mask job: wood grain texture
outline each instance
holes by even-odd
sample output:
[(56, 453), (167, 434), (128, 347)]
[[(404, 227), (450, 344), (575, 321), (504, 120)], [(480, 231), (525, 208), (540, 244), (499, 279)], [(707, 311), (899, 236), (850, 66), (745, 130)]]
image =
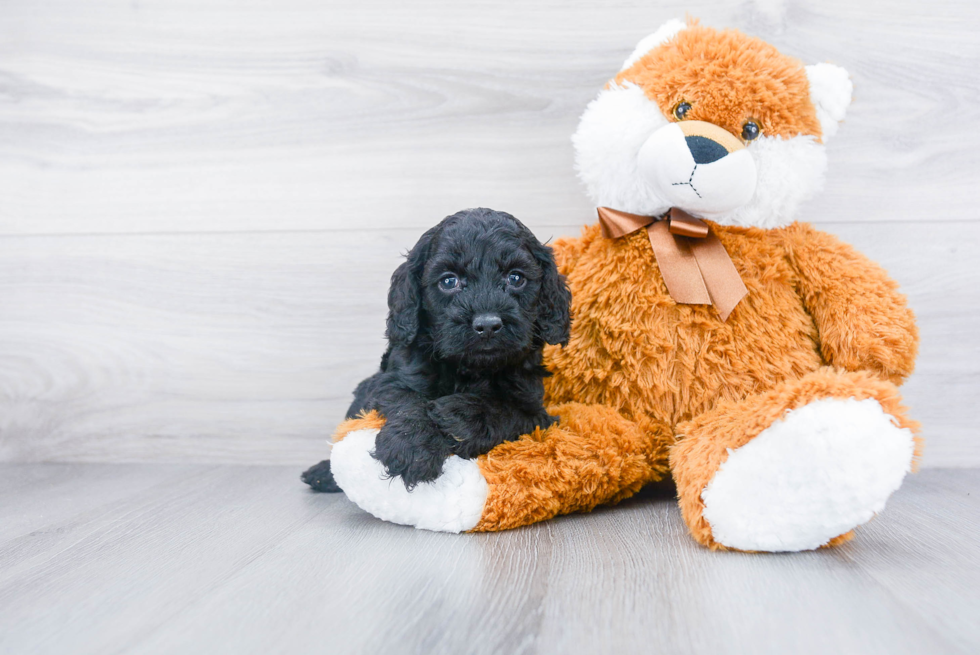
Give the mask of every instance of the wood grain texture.
[[(342, 418), (357, 382), (375, 370), (382, 350), (388, 276), (418, 233), (407, 229), (384, 232), (290, 233), (0, 238), (0, 344), (0, 461), (135, 461), (273, 463), (309, 463), (327, 454), (325, 438)], [(973, 254), (980, 249), (980, 223), (962, 223), (956, 247), (922, 237), (917, 225), (846, 224), (827, 226), (880, 262), (900, 280), (917, 312), (923, 337), (919, 370), (906, 387), (907, 401), (925, 425), (926, 466), (968, 466), (980, 462), (971, 408), (980, 380), (980, 336), (975, 329), (974, 308), (980, 304), (980, 273)], [(540, 238), (578, 231), (570, 227), (538, 229)], [(954, 307), (945, 300), (948, 293), (964, 300)]]
[(0, 175), (0, 234), (273, 230), (405, 226), (421, 228), (461, 207), (484, 205), (504, 208), (542, 224), (580, 223), (592, 210), (571, 173), (570, 138), (582, 110), (642, 38), (666, 20), (689, 12), (714, 26), (742, 28), (809, 62), (832, 60), (852, 72), (857, 98), (838, 137), (830, 142), (831, 171), (826, 194), (807, 209), (804, 218), (816, 220), (912, 221), (939, 211), (946, 219), (973, 220), (980, 105), (975, 71), (980, 67), (980, 14), (971, 0), (852, 3), (847, 0), (730, 2), (536, 2), (348, 1), (204, 2), (7, 0), (0, 8)]
[(415, 230), (393, 230), (383, 234), (366, 232), (86, 237), (33, 237), (0, 239), (0, 426), (0, 461), (160, 461), (305, 462), (325, 456), (327, 438), (346, 410), (357, 382), (376, 370), (383, 352), (387, 283), (402, 254), (418, 239)]
[[(0, 538), (0, 651), (15, 653), (308, 653), (531, 653), (660, 652), (683, 653), (970, 653), (980, 648), (980, 631), (974, 618), (980, 605), (980, 561), (974, 542), (980, 516), (980, 471), (931, 469), (909, 479), (884, 512), (843, 548), (806, 553), (773, 555), (710, 552), (689, 538), (672, 498), (646, 493), (619, 506), (497, 534), (449, 535), (414, 530), (377, 521), (339, 495), (310, 494), (298, 483), (296, 467), (76, 465), (0, 465), (0, 478), (28, 482), (1, 497), (32, 512), (58, 491), (59, 480), (70, 477), (78, 512), (60, 512)], [(147, 484), (134, 484), (138, 472)]]
[(642, 36), (669, 18), (689, 12), (711, 25), (742, 28), (809, 62), (832, 60), (852, 72), (857, 96), (838, 135), (829, 144), (830, 168), (825, 192), (805, 208), (803, 217), (841, 235), (887, 267), (909, 293), (924, 333), (919, 369), (905, 390), (914, 414), (925, 424), (926, 466), (980, 464), (971, 409), (980, 386), (976, 249), (980, 244), (973, 190), (978, 175), (980, 31), (980, 10), (968, 0), (881, 3), (815, 2), (595, 2), (279, 1), (7, 0), (0, 5), (0, 461), (123, 461), (301, 463), (324, 456), (323, 440), (346, 407), (352, 385), (373, 370), (382, 348), (384, 296), (391, 269), (422, 230), (458, 208), (482, 205), (512, 211), (544, 237), (575, 233), (593, 212), (573, 174), (570, 136), (583, 109)]

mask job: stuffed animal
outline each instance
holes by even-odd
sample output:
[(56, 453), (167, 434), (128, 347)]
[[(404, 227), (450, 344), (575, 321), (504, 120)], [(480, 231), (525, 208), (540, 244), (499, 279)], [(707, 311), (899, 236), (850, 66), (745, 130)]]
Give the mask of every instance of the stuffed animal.
[(918, 338), (913, 315), (896, 285), (880, 267), (835, 238), (793, 218), (801, 202), (819, 189), (826, 165), (824, 142), (835, 134), (852, 96), (847, 72), (830, 64), (806, 66), (762, 41), (735, 31), (718, 31), (693, 22), (670, 21), (644, 40), (584, 113), (573, 139), (578, 173), (599, 210), (600, 222), (553, 246), (573, 297), (571, 338), (567, 346), (546, 348), (546, 398), (561, 423), (498, 446), (477, 460), (448, 459), (441, 477), (408, 493), (399, 481), (384, 479), (382, 467), (370, 455), (382, 416), (370, 415), (341, 424), (332, 453), (335, 479), (353, 501), (382, 519), (427, 529), (459, 532), (507, 529), (625, 499), (650, 482), (673, 476), (681, 512), (693, 538), (709, 548), (755, 551), (796, 551), (840, 544), (883, 508), (919, 455), (918, 425), (905, 414), (897, 387), (913, 370)]

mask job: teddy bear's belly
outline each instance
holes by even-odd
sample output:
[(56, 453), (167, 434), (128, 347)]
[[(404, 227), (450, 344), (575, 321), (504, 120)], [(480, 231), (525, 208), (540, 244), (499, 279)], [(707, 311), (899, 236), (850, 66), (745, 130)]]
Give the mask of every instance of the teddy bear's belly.
[[(639, 286), (630, 276), (610, 274), (602, 294), (589, 294), (587, 301), (573, 302), (573, 321), (570, 344), (565, 348), (546, 348), (546, 361), (554, 376), (545, 380), (549, 402), (580, 402), (610, 405), (629, 417), (648, 416), (674, 425), (710, 409), (721, 400), (741, 398), (767, 390), (783, 380), (801, 376), (824, 364), (818, 349), (816, 328), (787, 276), (769, 269), (757, 277), (742, 275), (749, 292), (725, 323), (721, 321), (713, 307), (704, 305), (678, 305), (671, 299), (661, 281)], [(657, 269), (646, 273), (660, 278)], [(575, 298), (574, 277), (570, 277)]]

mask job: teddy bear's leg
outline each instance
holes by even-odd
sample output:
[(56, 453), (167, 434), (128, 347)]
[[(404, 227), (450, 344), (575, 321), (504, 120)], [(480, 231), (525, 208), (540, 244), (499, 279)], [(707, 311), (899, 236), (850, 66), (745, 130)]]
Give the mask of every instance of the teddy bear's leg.
[(672, 439), (665, 425), (651, 421), (631, 422), (610, 408), (572, 403), (549, 408), (550, 413), (561, 417), (560, 423), (501, 445), (473, 461), (453, 456), (446, 461), (442, 476), (430, 483), (421, 483), (410, 493), (398, 479), (386, 479), (382, 465), (370, 455), (383, 420), (375, 415), (342, 423), (331, 455), (332, 469), (337, 482), (350, 499), (364, 510), (384, 520), (430, 530), (456, 532), (504, 530), (540, 521), (561, 514), (592, 509), (599, 504), (617, 502), (637, 492), (645, 483), (661, 479), (667, 472), (667, 452)]
[(518, 527), (576, 511), (588, 511), (599, 505), (618, 502), (633, 495), (647, 483), (659, 480), (667, 475), (669, 448), (673, 440), (672, 432), (665, 424), (645, 419), (633, 422), (607, 406), (569, 403), (548, 408), (550, 414), (560, 416), (560, 423), (549, 428), (500, 445), (478, 460), (482, 472), (490, 487), (482, 517), (473, 531), (495, 531)]
[(799, 551), (837, 544), (847, 539), (850, 532), (882, 510), (889, 495), (898, 488), (918, 454), (917, 424), (907, 417), (896, 386), (870, 374), (821, 369), (799, 379), (784, 382), (768, 392), (734, 402), (725, 402), (677, 428), (678, 439), (671, 452), (670, 460), (683, 517), (696, 540), (709, 547), (757, 551)]

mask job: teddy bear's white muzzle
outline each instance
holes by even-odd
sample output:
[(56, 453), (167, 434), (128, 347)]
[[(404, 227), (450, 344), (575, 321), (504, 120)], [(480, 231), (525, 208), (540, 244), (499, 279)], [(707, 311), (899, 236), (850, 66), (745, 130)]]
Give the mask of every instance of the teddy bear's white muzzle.
[(734, 151), (709, 137), (684, 133), (697, 131), (682, 128), (680, 123), (672, 123), (654, 131), (638, 152), (638, 170), (655, 194), (671, 205), (703, 218), (710, 218), (736, 209), (751, 201), (756, 188), (757, 172), (753, 156), (742, 146)]

